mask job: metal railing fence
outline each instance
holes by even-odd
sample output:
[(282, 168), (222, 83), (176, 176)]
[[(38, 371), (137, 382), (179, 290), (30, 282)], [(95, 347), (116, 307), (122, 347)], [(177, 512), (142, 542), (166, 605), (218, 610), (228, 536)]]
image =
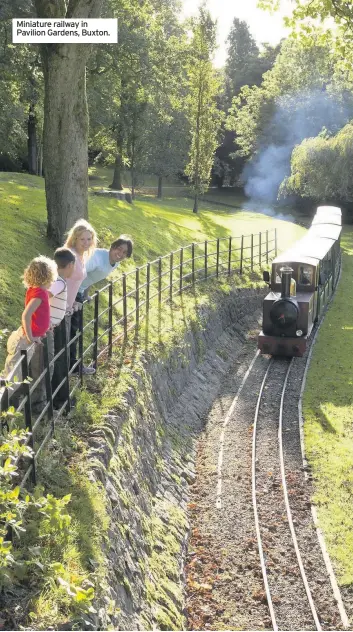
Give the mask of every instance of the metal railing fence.
[[(27, 442), (33, 450), (34, 456), (21, 472), (21, 488), (29, 480), (36, 484), (36, 469), (38, 457), (55, 430), (57, 420), (64, 413), (69, 414), (75, 391), (83, 385), (82, 367), (87, 363), (97, 370), (98, 360), (104, 356), (111, 357), (114, 345), (120, 341), (126, 342), (130, 331), (138, 331), (143, 320), (147, 320), (152, 309), (160, 313), (167, 302), (172, 303), (174, 297), (192, 288), (199, 282), (236, 273), (240, 275), (270, 261), (277, 253), (277, 229), (238, 237), (229, 237), (193, 243), (147, 263), (119, 276), (94, 293), (90, 301), (85, 300), (79, 315), (79, 328), (74, 338), (68, 341), (65, 320), (60, 323), (63, 345), (50, 362), (47, 337), (43, 337), (43, 371), (35, 381), (29, 381), (30, 373), (29, 350), (21, 351), (21, 356), (6, 381), (2, 379), (0, 385), (0, 412), (7, 413), (20, 388), (21, 401), (15, 408), (16, 412), (22, 413), (24, 426), (30, 432)], [(39, 414), (34, 416), (31, 399), (36, 388), (42, 380), (45, 384), (46, 404)], [(51, 371), (63, 353), (65, 357), (65, 375), (58, 386), (52, 391)], [(65, 400), (59, 409), (55, 411), (53, 400), (62, 387), (65, 392)], [(74, 366), (69, 367), (70, 347), (78, 343), (78, 356)], [(20, 386), (10, 385), (11, 376), (19, 372), (22, 377)], [(7, 425), (7, 414), (0, 416), (2, 427)], [(101, 309), (103, 301), (106, 306)]]

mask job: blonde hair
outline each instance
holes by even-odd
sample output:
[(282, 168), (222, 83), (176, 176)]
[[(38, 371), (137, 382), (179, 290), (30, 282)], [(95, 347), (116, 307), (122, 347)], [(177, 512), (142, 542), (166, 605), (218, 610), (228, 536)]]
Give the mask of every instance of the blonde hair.
[(97, 236), (96, 232), (89, 222), (84, 219), (78, 219), (72, 228), (68, 231), (66, 240), (64, 246), (70, 248), (75, 248), (78, 239), (81, 234), (85, 231), (89, 231), (92, 235), (92, 243), (90, 247), (85, 254), (86, 257), (88, 257), (92, 254), (95, 249), (97, 245)]
[(24, 271), (23, 278), (23, 282), (26, 288), (33, 287), (39, 287), (55, 281), (57, 277), (57, 264), (51, 259), (44, 256), (38, 256), (31, 261)]

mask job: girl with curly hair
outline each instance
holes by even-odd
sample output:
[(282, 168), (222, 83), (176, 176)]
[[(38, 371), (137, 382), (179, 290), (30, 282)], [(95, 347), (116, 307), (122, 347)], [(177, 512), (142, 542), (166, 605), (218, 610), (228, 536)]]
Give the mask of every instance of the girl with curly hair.
[(22, 377), (20, 369), (13, 374), (13, 369), (20, 357), (21, 350), (28, 349), (28, 361), (32, 358), (34, 351), (34, 343), (39, 343), (50, 327), (50, 318), (48, 289), (57, 277), (57, 267), (54, 261), (44, 256), (39, 256), (32, 260), (24, 271), (23, 282), (26, 288), (25, 303), (25, 308), (22, 314), (21, 325), (17, 330), (11, 333), (7, 342), (7, 350), (8, 354), (5, 364), (5, 376), (12, 380), (16, 376), (19, 380)]

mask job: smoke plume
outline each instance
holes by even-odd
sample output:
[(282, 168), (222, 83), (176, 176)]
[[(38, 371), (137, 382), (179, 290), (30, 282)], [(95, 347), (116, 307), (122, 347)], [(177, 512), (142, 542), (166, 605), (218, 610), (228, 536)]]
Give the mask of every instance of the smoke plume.
[(334, 134), (346, 124), (353, 116), (352, 105), (344, 102), (341, 96), (319, 91), (314, 92), (310, 91), (294, 96), (285, 96), (278, 99), (276, 111), (267, 129), (264, 130), (264, 140), (262, 146), (256, 156), (246, 166), (240, 178), (245, 182), (245, 193), (253, 200), (257, 200), (271, 205), (277, 201), (278, 189), (282, 181), (290, 172), (290, 160), (293, 149), (306, 138), (315, 137), (324, 129), (329, 133)]

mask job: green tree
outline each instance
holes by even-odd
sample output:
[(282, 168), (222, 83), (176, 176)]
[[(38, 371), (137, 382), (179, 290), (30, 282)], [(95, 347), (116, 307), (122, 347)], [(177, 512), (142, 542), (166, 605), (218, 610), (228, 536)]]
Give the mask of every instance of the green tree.
[[(285, 25), (292, 29), (293, 37), (299, 37), (307, 47), (317, 43), (319, 36), (321, 43), (330, 43), (331, 50), (339, 59), (339, 65), (352, 76), (353, 42), (353, 6), (351, 0), (293, 0), (293, 9), (292, 16), (284, 19)], [(277, 10), (280, 6), (280, 0), (259, 0), (258, 7), (268, 10)], [(331, 28), (333, 20), (335, 28)]]
[[(224, 89), (219, 101), (219, 107), (226, 114), (232, 103), (232, 99), (239, 95), (240, 91), (245, 85), (254, 86), (260, 86), (265, 72), (271, 69), (280, 51), (281, 43), (274, 47), (264, 42), (260, 51), (250, 33), (247, 23), (234, 18), (231, 30), (228, 37), (228, 56), (224, 70), (222, 81), (224, 85)], [(237, 136), (233, 130), (225, 129), (223, 124), (222, 129), (222, 141), (216, 152), (215, 160), (212, 171), (212, 179), (221, 188), (225, 179), (229, 182), (236, 182), (244, 166), (244, 157), (240, 155), (242, 149), (237, 143)]]
[(218, 142), (218, 137), (221, 121), (221, 114), (217, 107), (216, 97), (219, 91), (219, 82), (212, 64), (212, 59), (216, 44), (216, 25), (203, 4), (199, 9), (198, 17), (191, 20), (192, 38), (190, 46), (188, 69), (189, 94), (188, 99), (188, 116), (191, 132), (191, 147), (189, 153), (189, 162), (184, 172), (188, 175), (195, 196), (193, 212), (198, 213), (198, 197), (208, 188), (214, 155)]
[(231, 29), (227, 39), (227, 58), (225, 66), (225, 102), (226, 108), (230, 107), (231, 103), (233, 97), (238, 95), (242, 86), (256, 84), (258, 79), (257, 62), (259, 55), (259, 49), (249, 30), (248, 24), (244, 21), (242, 21), (235, 17), (233, 21)]
[(183, 171), (187, 160), (188, 148), (188, 138), (189, 134), (188, 123), (185, 112), (181, 109), (174, 107), (167, 95), (159, 95), (158, 98), (148, 105), (145, 118), (145, 132), (143, 135), (145, 163), (145, 168), (148, 172), (157, 176), (158, 180), (158, 190), (157, 197), (162, 199), (162, 188), (163, 178), (175, 176), (179, 173)]
[(316, 136), (325, 126), (330, 134), (335, 134), (353, 116), (353, 102), (347, 83), (342, 84), (342, 75), (337, 57), (332, 56), (329, 43), (323, 43), (308, 47), (300, 40), (289, 39), (284, 43), (272, 69), (265, 74), (261, 87), (244, 87), (237, 98), (233, 101), (226, 127), (236, 132), (239, 151), (248, 161), (244, 171), (247, 193), (259, 197), (265, 196), (268, 201), (274, 200), (281, 181), (289, 174), (291, 153), (296, 144), (300, 144), (304, 138)]
[[(236, 132), (240, 155), (249, 158), (257, 152), (260, 147), (273, 143), (279, 144), (286, 139), (290, 123), (290, 117), (294, 118), (294, 113), (303, 107), (303, 102), (311, 97), (312, 92), (326, 92), (332, 82), (334, 63), (330, 57), (328, 45), (320, 45), (309, 48), (304, 47), (300, 41), (288, 40), (283, 43), (272, 69), (265, 74), (261, 86), (243, 87), (238, 97), (233, 101), (229, 116), (226, 123), (226, 128)], [(285, 125), (279, 125), (278, 118), (274, 119), (275, 112), (280, 108), (287, 112)]]
[(16, 17), (30, 18), (34, 15), (31, 3), (26, 3), (21, 0), (15, 0), (12, 4), (8, 0), (4, 0), (0, 7), (0, 80), (2, 97), (0, 107), (0, 133), (2, 154), (8, 156), (15, 166), (21, 167), (28, 164), (29, 173), (38, 173), (40, 164), (39, 155), (41, 131), (43, 115), (43, 76), (37, 47), (32, 45), (13, 45), (11, 33), (12, 29), (11, 19), (12, 13), (16, 9)]
[(331, 137), (324, 133), (314, 138), (307, 138), (293, 150), (291, 162), (291, 174), (285, 179), (280, 188), (280, 195), (294, 194), (304, 197), (309, 197), (322, 202), (339, 202), (352, 203), (353, 199), (352, 167), (353, 157), (353, 124), (347, 124), (335, 135)]
[[(135, 186), (134, 175), (144, 169), (155, 171), (157, 162), (162, 163), (157, 154), (163, 152), (166, 171), (173, 170), (172, 164), (168, 167), (168, 161), (173, 162), (175, 158), (160, 145), (159, 149), (149, 128), (153, 129), (162, 144), (164, 138), (168, 144), (168, 132), (164, 125), (165, 121), (180, 120), (172, 113), (181, 109), (182, 92), (185, 82), (182, 77), (183, 72), (182, 53), (185, 48), (185, 36), (183, 28), (178, 19), (178, 6), (171, 1), (148, 0), (142, 4), (137, 0), (125, 0), (120, 3), (124, 9), (119, 32), (119, 47), (97, 47), (89, 66), (89, 78), (88, 87), (91, 127), (91, 142), (103, 141), (105, 150), (111, 155), (113, 142), (115, 165), (112, 188), (122, 188), (122, 169), (129, 165), (132, 176), (132, 190)], [(148, 165), (147, 156), (152, 164)]]

